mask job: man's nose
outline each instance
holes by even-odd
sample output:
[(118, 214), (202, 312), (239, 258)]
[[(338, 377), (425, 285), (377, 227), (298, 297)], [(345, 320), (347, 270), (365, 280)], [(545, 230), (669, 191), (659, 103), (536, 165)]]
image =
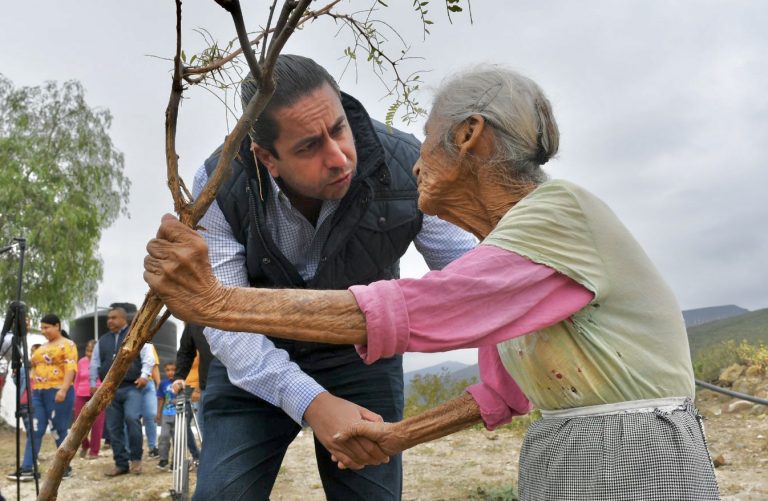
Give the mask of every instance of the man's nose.
[(335, 140), (331, 139), (327, 142), (324, 153), (324, 160), (326, 167), (333, 168), (344, 167), (347, 163), (348, 159), (347, 155), (343, 151), (340, 143)]

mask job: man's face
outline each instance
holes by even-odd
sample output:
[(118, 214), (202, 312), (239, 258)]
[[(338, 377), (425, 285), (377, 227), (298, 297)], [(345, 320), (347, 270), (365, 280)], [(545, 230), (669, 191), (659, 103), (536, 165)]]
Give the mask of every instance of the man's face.
[(297, 101), (294, 105), (276, 109), (272, 116), (279, 126), (279, 135), (274, 145), (278, 158), (253, 142), (253, 151), (272, 176), (281, 179), (283, 188), (290, 199), (300, 198), (320, 200), (339, 200), (347, 193), (357, 165), (357, 159), (353, 136), (338, 94), (327, 83)]
[(111, 332), (116, 333), (120, 331), (127, 323), (127, 319), (120, 312), (116, 311), (109, 311), (107, 318), (107, 327)]

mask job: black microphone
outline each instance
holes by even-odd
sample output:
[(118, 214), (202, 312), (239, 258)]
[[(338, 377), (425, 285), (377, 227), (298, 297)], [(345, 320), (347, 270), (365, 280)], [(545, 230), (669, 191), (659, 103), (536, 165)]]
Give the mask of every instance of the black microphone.
[(20, 246), (20, 243), (18, 242), (14, 242), (14, 243), (8, 246), (0, 248), (0, 254), (2, 254), (15, 248)]

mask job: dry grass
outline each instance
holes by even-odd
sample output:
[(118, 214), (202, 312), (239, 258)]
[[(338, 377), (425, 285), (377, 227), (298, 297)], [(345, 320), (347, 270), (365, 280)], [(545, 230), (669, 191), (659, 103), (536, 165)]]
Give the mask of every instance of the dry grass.
[[(515, 426), (492, 433), (479, 429), (472, 429), (417, 447), (404, 454), (405, 473), (403, 495), (404, 501), (514, 500), (512, 491), (517, 475), (519, 453), (522, 440), (522, 431)], [(727, 415), (716, 412), (721, 404), (717, 397), (709, 396), (697, 404), (707, 418), (706, 426), (710, 447), (716, 454), (723, 454), (729, 463), (716, 470), (724, 499), (750, 500), (768, 499), (768, 437), (768, 417), (764, 414)], [(102, 475), (112, 464), (111, 455), (106, 455), (97, 460), (88, 461), (77, 458), (73, 461), (74, 477), (63, 482), (59, 492), (59, 501), (143, 501), (170, 499), (171, 474), (155, 468), (156, 461), (144, 461), (144, 474), (107, 479)], [(271, 497), (275, 500), (321, 501), (325, 499), (315, 464), (312, 433), (305, 433), (290, 446)], [(15, 442), (13, 430), (5, 427), (0, 430), (0, 488), (8, 500), (16, 499), (16, 486), (4, 476), (15, 468)], [(43, 473), (53, 450), (53, 440), (48, 435), (43, 443), (41, 467)], [(23, 483), (22, 499), (34, 500), (34, 483)], [(189, 476), (193, 486), (196, 479), (194, 472)]]

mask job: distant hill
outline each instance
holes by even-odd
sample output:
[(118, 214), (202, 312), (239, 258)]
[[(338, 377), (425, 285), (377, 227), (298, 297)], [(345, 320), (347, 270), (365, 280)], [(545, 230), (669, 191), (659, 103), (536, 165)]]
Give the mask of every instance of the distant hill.
[(750, 311), (735, 305), (724, 305), (687, 310), (682, 311), (686, 327), (694, 327), (709, 322), (721, 320), (741, 315)]
[(722, 320), (708, 322), (688, 329), (689, 342), (692, 356), (694, 360), (700, 352), (723, 341), (734, 340), (738, 342), (745, 340), (753, 344), (763, 343), (768, 345), (768, 309), (761, 309)]
[[(750, 311), (735, 305), (726, 305), (682, 311), (686, 323), (692, 357), (695, 360), (698, 353), (723, 341), (734, 340), (738, 342), (745, 340), (754, 344), (768, 344), (768, 308), (750, 312)], [(441, 364), (405, 374), (405, 394), (408, 395), (410, 381), (417, 375), (438, 374), (444, 369), (448, 370), (454, 379), (470, 379), (474, 377), (479, 381), (479, 369), (477, 364), (469, 365), (457, 362), (443, 362)]]
[(463, 379), (470, 380), (474, 377), (475, 381), (480, 381), (479, 372), (479, 367), (477, 364), (467, 366), (451, 375), (456, 379)]
[(412, 379), (417, 376), (424, 376), (428, 375), (439, 374), (444, 370), (452, 374), (457, 373), (470, 366), (461, 362), (451, 361), (447, 361), (436, 365), (425, 368), (404, 373), (404, 382), (407, 395), (408, 388)]

